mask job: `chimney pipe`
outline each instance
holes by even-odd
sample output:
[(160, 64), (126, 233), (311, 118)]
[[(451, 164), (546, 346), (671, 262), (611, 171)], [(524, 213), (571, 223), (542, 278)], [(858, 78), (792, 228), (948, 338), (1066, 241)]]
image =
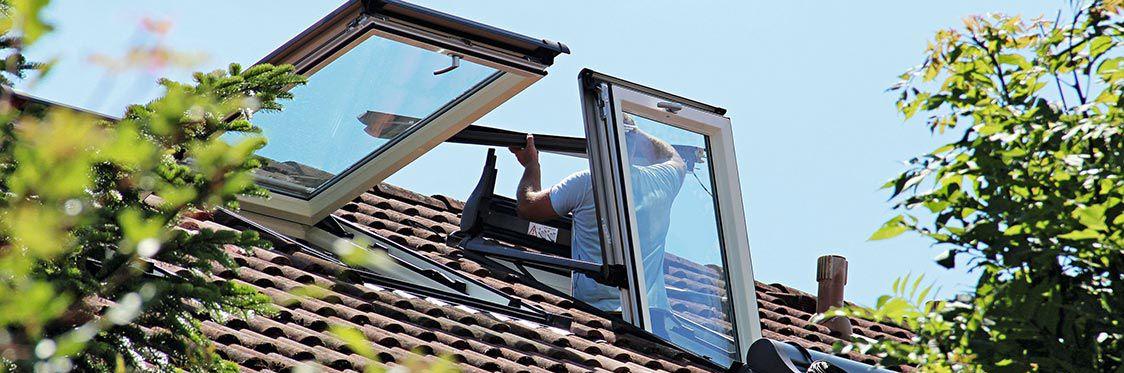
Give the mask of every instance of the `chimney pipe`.
[[(847, 259), (838, 255), (826, 255), (818, 258), (817, 263), (817, 276), (818, 288), (816, 308), (816, 313), (823, 313), (832, 307), (842, 307), (844, 303), (844, 288), (847, 281)], [(849, 341), (852, 333), (852, 327), (849, 319), (845, 317), (836, 317), (826, 319), (820, 323), (832, 331), (832, 334)]]

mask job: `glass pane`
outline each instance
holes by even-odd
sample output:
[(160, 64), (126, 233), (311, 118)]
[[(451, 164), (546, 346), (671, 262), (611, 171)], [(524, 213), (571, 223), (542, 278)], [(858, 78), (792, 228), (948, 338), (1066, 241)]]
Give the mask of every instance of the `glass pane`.
[(305, 195), (358, 162), (424, 118), (494, 74), (495, 69), (462, 60), (458, 69), (436, 76), (432, 72), (451, 65), (450, 56), (375, 36), (372, 36), (312, 75), (307, 85), (293, 88), (294, 99), (284, 104), (284, 110), (279, 112), (262, 112), (255, 115), (252, 121), (262, 128), (270, 143), (257, 153), (269, 160), (259, 172), (260, 180), (270, 188)]
[(653, 332), (686, 349), (697, 352), (721, 364), (730, 364), (737, 353), (732, 327), (722, 249), (714, 196), (714, 185), (708, 155), (706, 136), (626, 112), (623, 122), (626, 129), (626, 149), (630, 166), (628, 170), (639, 240), (650, 315), (652, 319)]

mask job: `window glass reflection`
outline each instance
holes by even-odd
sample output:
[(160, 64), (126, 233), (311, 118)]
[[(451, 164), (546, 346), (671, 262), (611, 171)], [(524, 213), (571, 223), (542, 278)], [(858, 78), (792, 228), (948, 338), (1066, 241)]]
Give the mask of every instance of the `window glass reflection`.
[(495, 69), (462, 60), (459, 68), (436, 76), (433, 71), (448, 67), (451, 60), (449, 56), (375, 36), (370, 37), (312, 75), (306, 85), (292, 88), (294, 99), (286, 104), (282, 112), (261, 112), (254, 115), (253, 122), (262, 128), (270, 143), (257, 153), (267, 159), (265, 166), (258, 170), (259, 180), (272, 189), (307, 195), (324, 183), (343, 172), (449, 102), (468, 91), (495, 73)]
[(626, 130), (626, 147), (629, 164), (628, 172), (632, 193), (632, 199), (641, 257), (653, 332), (684, 348), (709, 357), (721, 364), (729, 364), (737, 353), (732, 326), (719, 228), (716, 214), (713, 183), (705, 136), (627, 112), (622, 122)]

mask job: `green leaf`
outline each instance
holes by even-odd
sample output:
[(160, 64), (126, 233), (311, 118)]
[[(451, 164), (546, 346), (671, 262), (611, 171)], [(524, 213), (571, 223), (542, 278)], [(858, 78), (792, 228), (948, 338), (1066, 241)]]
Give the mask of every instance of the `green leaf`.
[(43, 35), (52, 30), (52, 26), (43, 21), (41, 17), (42, 11), (48, 4), (50, 0), (11, 0), (12, 7), (10, 13), (0, 23), (1, 31), (6, 34), (13, 30), (22, 35), (22, 42), (24, 49), (37, 41)]
[(917, 291), (924, 277), (923, 273), (917, 277), (912, 286), (909, 294), (909, 298), (913, 298)]
[(1109, 229), (1105, 223), (1105, 213), (1108, 206), (1102, 205), (1093, 205), (1091, 206), (1083, 206), (1076, 209), (1072, 214), (1081, 223), (1090, 229), (1101, 231)]
[(1004, 230), (1003, 234), (1006, 236), (1012, 236), (1021, 234), (1026, 231), (1026, 224), (1017, 224), (1012, 226), (1011, 226)]
[(912, 100), (901, 105), (900, 106), (900, 110), (904, 115), (906, 120), (910, 119), (917, 112), (930, 96), (930, 95), (926, 93), (922, 93), (913, 98)]
[(878, 313), (889, 319), (899, 319), (907, 315), (912, 307), (904, 298), (894, 297), (887, 301), (884, 305), (877, 310)]
[(347, 344), (355, 353), (372, 360), (378, 360), (370, 343), (363, 333), (353, 327), (340, 325), (330, 325), (329, 332)]
[(1094, 58), (1099, 56), (1113, 47), (1113, 42), (1112, 37), (1106, 35), (1102, 35), (1093, 38), (1089, 44), (1089, 53), (1090, 57)]
[(882, 240), (895, 237), (903, 233), (909, 229), (903, 222), (903, 216), (899, 215), (884, 224), (867, 239), (870, 241)]
[(1029, 62), (1022, 55), (1016, 54), (1000, 54), (997, 59), (1001, 64), (1005, 64), (1017, 66), (1022, 69), (1026, 69), (1031, 66)]
[(917, 297), (916, 300), (917, 304), (923, 304), (927, 298), (928, 295), (933, 288), (934, 285), (930, 285), (925, 287)]
[(1099, 239), (1103, 236), (1101, 233), (1091, 229), (1086, 229), (1084, 230), (1074, 231), (1058, 236), (1060, 238), (1072, 240), (1078, 240)]

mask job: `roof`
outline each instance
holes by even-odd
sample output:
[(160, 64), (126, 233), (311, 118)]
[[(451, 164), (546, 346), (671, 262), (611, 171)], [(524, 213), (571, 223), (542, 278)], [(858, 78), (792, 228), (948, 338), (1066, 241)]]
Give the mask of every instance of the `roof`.
[[(691, 372), (717, 370), (699, 357), (654, 340), (652, 336), (574, 299), (528, 285), (520, 276), (481, 264), (460, 249), (444, 245), (444, 237), (457, 230), (463, 202), (443, 196), (426, 196), (383, 183), (333, 213), (454, 269), (553, 314), (565, 315), (574, 320), (568, 328), (560, 328), (455, 304), (453, 300), (428, 298), (393, 288), (361, 286), (348, 282), (340, 265), (282, 247), (247, 251), (231, 247), (230, 251), (242, 268), (220, 272), (221, 277), (245, 283), (272, 297), (281, 311), (275, 316), (232, 320), (222, 325), (206, 321), (202, 327), (221, 355), (239, 364), (246, 371), (283, 371), (305, 360), (331, 371), (361, 370), (372, 362), (350, 352), (343, 342), (327, 333), (330, 324), (353, 326), (365, 333), (383, 363), (395, 364), (408, 360), (412, 350), (429, 359), (442, 355), (452, 356), (464, 371), (537, 371), (580, 372), (601, 370)], [(809, 322), (816, 302), (812, 295), (778, 284), (756, 283), (764, 337), (795, 344), (813, 350), (830, 353), (832, 343), (840, 341), (824, 327)], [(668, 275), (670, 285), (689, 290), (713, 286), (718, 277), (712, 269), (682, 260), (670, 260)], [(876, 339), (907, 340), (911, 332), (894, 326), (852, 319), (855, 334)], [(712, 310), (683, 298), (672, 306), (697, 315), (697, 322), (710, 322)], [(186, 218), (179, 226), (184, 229), (232, 229), (207, 218)], [(317, 300), (293, 295), (290, 291), (313, 283), (329, 291)], [(877, 357), (852, 352), (844, 357), (869, 364), (877, 363)]]

